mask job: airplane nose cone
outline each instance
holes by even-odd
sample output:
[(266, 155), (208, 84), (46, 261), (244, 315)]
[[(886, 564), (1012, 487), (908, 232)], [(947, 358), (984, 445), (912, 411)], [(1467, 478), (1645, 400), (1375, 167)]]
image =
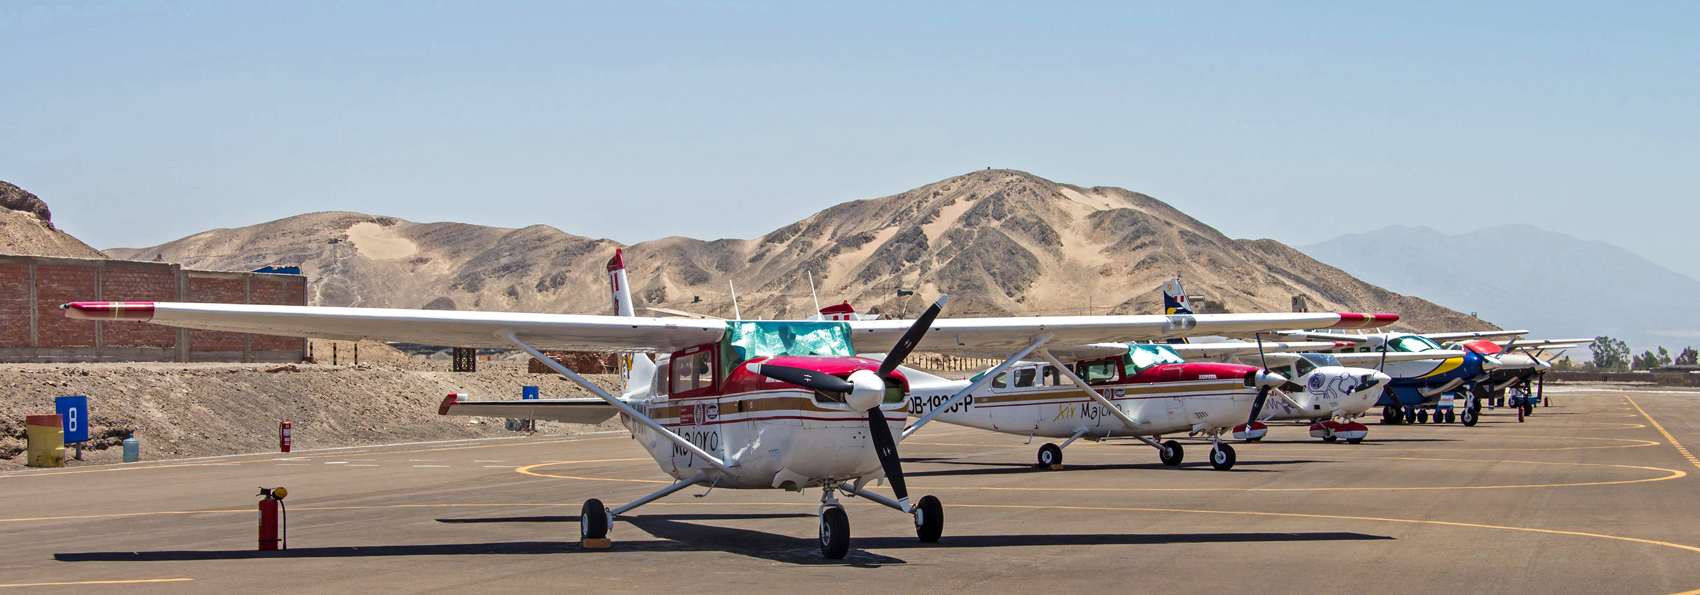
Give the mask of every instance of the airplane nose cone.
[(1549, 371), (1553, 367), (1551, 363), (1537, 358), (1534, 360), (1536, 369), (1541, 372)]
[(1495, 370), (1503, 367), (1505, 365), (1499, 360), (1491, 356), (1483, 355), (1481, 359), (1481, 365), (1484, 370)]
[(856, 411), (866, 411), (880, 405), (883, 400), (885, 391), (885, 382), (872, 370), (857, 370), (849, 375), (848, 379), (854, 387), (846, 397), (846, 404)]
[(1260, 370), (1250, 375), (1247, 379), (1247, 386), (1278, 388), (1288, 382), (1287, 378), (1281, 374), (1263, 370)]

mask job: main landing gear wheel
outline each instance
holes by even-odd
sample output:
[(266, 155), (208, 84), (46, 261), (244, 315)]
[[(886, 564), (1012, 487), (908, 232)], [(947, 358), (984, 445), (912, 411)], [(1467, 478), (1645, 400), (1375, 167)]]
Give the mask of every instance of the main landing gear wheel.
[(606, 507), (599, 499), (589, 499), (584, 504), (581, 510), (580, 526), (582, 539), (605, 539), (609, 531), (609, 517)]
[(1466, 408), (1461, 415), (1461, 423), (1467, 427), (1473, 427), (1479, 422), (1479, 414), (1477, 410), (1473, 408)]
[(1534, 410), (1534, 406), (1532, 402), (1527, 402), (1522, 406), (1524, 411), (1524, 416), (1531, 416)]
[(834, 506), (825, 508), (820, 517), (820, 533), (821, 553), (824, 558), (834, 560), (843, 559), (849, 550), (850, 530), (847, 516), (842, 508)]
[(1416, 423), (1416, 413), (1414, 409), (1407, 409), (1404, 413), (1404, 422), (1408, 424), (1412, 424)]
[(1236, 461), (1236, 456), (1234, 451), (1230, 445), (1226, 444), (1218, 444), (1210, 451), (1210, 460), (1211, 464), (1214, 469), (1223, 471), (1231, 469)]
[(1422, 409), (1417, 411), (1416, 415), (1417, 421), (1420, 424), (1429, 422), (1429, 415), (1427, 409)]
[(1445, 423), (1451, 424), (1456, 422), (1456, 414), (1455, 410), (1447, 410), (1445, 417)]
[(1164, 465), (1172, 467), (1180, 465), (1183, 458), (1183, 449), (1181, 444), (1173, 440), (1163, 442), (1160, 452), (1160, 460)]
[(1338, 436), (1332, 435), (1328, 435), (1321, 438), (1325, 442), (1332, 443), (1338, 441)]
[(1362, 442), (1364, 438), (1348, 438), (1347, 441), (1350, 444), (1358, 444)]
[(1396, 425), (1401, 422), (1402, 416), (1397, 406), (1383, 406), (1382, 417), (1382, 423), (1389, 425)]
[(1062, 461), (1062, 449), (1053, 443), (1045, 443), (1039, 450), (1037, 456), (1037, 463), (1040, 468), (1049, 468), (1055, 465), (1060, 465)]
[(921, 498), (915, 507), (915, 513), (916, 529), (919, 540), (924, 543), (936, 543), (941, 538), (944, 522), (944, 516), (941, 502), (935, 497), (931, 495), (926, 495)]

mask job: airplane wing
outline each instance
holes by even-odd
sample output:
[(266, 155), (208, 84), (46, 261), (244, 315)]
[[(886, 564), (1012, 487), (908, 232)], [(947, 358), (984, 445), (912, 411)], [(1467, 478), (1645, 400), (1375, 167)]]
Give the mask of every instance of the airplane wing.
[(1426, 333), (1421, 336), (1437, 341), (1453, 341), (1465, 339), (1475, 339), (1497, 337), (1509, 337), (1527, 334), (1529, 330), (1503, 330), (1498, 331), (1457, 332), (1437, 333)]
[[(1263, 333), (1266, 343), (1272, 339), (1300, 342), (1338, 342), (1356, 344), (1366, 343), (1368, 339), (1362, 336), (1342, 333), (1298, 330), (1284, 330)], [(1249, 336), (1234, 336), (1242, 341), (1256, 338)]]
[[(1259, 351), (1259, 345), (1255, 342), (1224, 341), (1207, 343), (1169, 344), (1178, 354), (1187, 359), (1220, 357), (1225, 356), (1256, 356)], [(1262, 342), (1262, 350), (1266, 355), (1278, 352), (1294, 352), (1317, 351), (1345, 347), (1350, 343), (1327, 341), (1293, 342), (1267, 341)]]
[(599, 424), (615, 416), (619, 410), (600, 398), (510, 400), (476, 401), (462, 400), (463, 395), (450, 393), (441, 404), (438, 411), (440, 415), (451, 415), (497, 417), (542, 420), (594, 425)]
[(724, 321), (580, 315), (298, 306), (284, 306), (162, 302), (148, 303), (79, 302), (64, 305), (68, 317), (78, 319), (139, 321), (184, 328), (343, 340), (371, 340), (465, 347), (510, 348), (514, 347), (495, 333), (511, 330), (536, 349), (614, 352), (669, 352), (719, 340), (728, 328)]
[[(343, 340), (371, 340), (466, 347), (512, 348), (499, 334), (510, 331), (535, 349), (616, 352), (668, 352), (720, 340), (728, 328), (725, 321), (584, 315), (162, 302), (76, 302), (63, 305), (69, 318), (139, 321), (184, 328)], [(1182, 337), (1248, 333), (1277, 328), (1364, 328), (1396, 323), (1399, 315), (1343, 313), (1279, 313), (1269, 314), (1151, 315), (937, 319), (917, 348), (921, 351), (1002, 358), (1031, 344), (1038, 335), (1051, 333), (1050, 345), (1073, 346), (1120, 341), (1141, 341)], [(906, 320), (848, 321), (856, 352), (887, 352), (913, 324)]]
[[(1575, 346), (1592, 344), (1594, 339), (1588, 338), (1582, 338), (1580, 339), (1520, 340), (1516, 340), (1512, 347), (1516, 349), (1531, 348), (1549, 348), (1555, 346), (1566, 345)], [(1509, 341), (1493, 341), (1502, 348), (1513, 342)]]
[[(1419, 352), (1390, 352), (1386, 354), (1386, 362), (1429, 360), (1441, 360), (1466, 356), (1467, 352), (1460, 350), (1431, 350)], [(1368, 352), (1366, 353), (1346, 353), (1330, 354), (1347, 366), (1376, 368), (1382, 360), (1382, 352)]]
[[(1087, 346), (1095, 344), (1218, 335), (1242, 335), (1278, 329), (1303, 328), (1371, 328), (1392, 324), (1400, 318), (1395, 314), (1322, 313), (1269, 313), (1262, 314), (1151, 315), (1028, 317), (938, 319), (915, 349), (919, 351), (983, 357), (1005, 357), (1031, 344), (1037, 336), (1048, 333), (1053, 336), (1046, 344), (1057, 348)], [(852, 337), (857, 352), (886, 351), (900, 339), (912, 322), (903, 320), (851, 321)]]

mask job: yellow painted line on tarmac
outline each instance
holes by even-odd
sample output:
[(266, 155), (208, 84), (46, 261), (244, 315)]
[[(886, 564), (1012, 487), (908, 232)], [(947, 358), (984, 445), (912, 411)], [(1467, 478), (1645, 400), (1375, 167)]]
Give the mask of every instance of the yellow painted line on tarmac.
[(1698, 468), (1700, 468), (1700, 459), (1698, 459), (1692, 454), (1654, 419), (1648, 414), (1625, 393), (1624, 398), (1628, 400), (1633, 407), (1656, 429), (1660, 432), (1669, 443), (1687, 460)]
[(142, 579), (58, 582), (0, 584), (0, 588), (58, 586), (100, 585), (183, 582), (192, 581), (192, 578), (169, 578), (165, 579)]
[(609, 459), (578, 461), (551, 462), (526, 466), (515, 469), (517, 473), (538, 477), (581, 480), (586, 481), (650, 483), (666, 484), (674, 482), (661, 480), (605, 478), (587, 477), (559, 475), (535, 472), (535, 468), (572, 464), (653, 460), (649, 458), (621, 458), (619, 459)]
[[(293, 456), (289, 453), (250, 455), (228, 455), (233, 456), (258, 456), (267, 457), (251, 460), (196, 463), (167, 463), (140, 466), (128, 465), (117, 465), (59, 471), (27, 472), (0, 474), (0, 479), (127, 471), (152, 470), (197, 467), (238, 465), (260, 463), (275, 463), (283, 461), (303, 461), (345, 457), (349, 454), (370, 455), (386, 455), (530, 445), (552, 444), (567, 442), (586, 442), (629, 438), (629, 436), (610, 436), (593, 438), (568, 438), (523, 442), (518, 441), (498, 444), (476, 445), (394, 451), (335, 453), (301, 456)], [(382, 444), (357, 448), (383, 448)]]

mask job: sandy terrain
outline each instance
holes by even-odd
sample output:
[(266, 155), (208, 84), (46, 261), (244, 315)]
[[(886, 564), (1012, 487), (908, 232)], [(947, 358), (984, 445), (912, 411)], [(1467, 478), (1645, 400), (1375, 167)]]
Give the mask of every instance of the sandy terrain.
[[(91, 441), (84, 455), (90, 465), (120, 461), (119, 441), (133, 431), (142, 444), (142, 459), (149, 460), (277, 451), (279, 421), (291, 420), (296, 448), (306, 449), (355, 445), (517, 435), (504, 429), (502, 420), (437, 416), (436, 407), (448, 392), (461, 392), (480, 398), (519, 398), (522, 385), (539, 385), (545, 399), (590, 395), (553, 375), (527, 374), (523, 362), (481, 362), (478, 373), (452, 373), (447, 361), (414, 361), (368, 364), (364, 347), (361, 365), (298, 364), (134, 363), (92, 364), (0, 364), (0, 388), (8, 397), (0, 403), (0, 470), (21, 467), (25, 415), (54, 413), (54, 396), (88, 395), (91, 403)], [(567, 434), (592, 429), (588, 426), (539, 422), (540, 433)], [(597, 377), (611, 387), (615, 377)]]

